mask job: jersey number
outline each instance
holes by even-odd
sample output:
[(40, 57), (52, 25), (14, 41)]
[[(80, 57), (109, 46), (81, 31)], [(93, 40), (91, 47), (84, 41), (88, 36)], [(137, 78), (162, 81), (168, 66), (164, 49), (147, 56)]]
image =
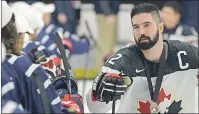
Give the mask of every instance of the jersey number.
[(114, 62), (112, 62), (122, 57), (122, 54), (117, 54), (116, 57), (111, 58), (108, 62), (109, 63), (113, 65), (114, 65)]
[(189, 67), (189, 64), (187, 62), (184, 66), (182, 63), (182, 57), (181, 59), (182, 55), (187, 55), (186, 51), (179, 51), (177, 54), (180, 68), (183, 69), (185, 69)]

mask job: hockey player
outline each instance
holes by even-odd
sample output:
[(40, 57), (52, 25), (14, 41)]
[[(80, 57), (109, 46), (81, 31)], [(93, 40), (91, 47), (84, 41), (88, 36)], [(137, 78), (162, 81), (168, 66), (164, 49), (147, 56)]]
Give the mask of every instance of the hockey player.
[(194, 44), (195, 45), (197, 45), (198, 41), (198, 34), (194, 28), (190, 26), (180, 22), (182, 14), (181, 13), (181, 7), (179, 3), (175, 1), (167, 1), (169, 2), (165, 2), (161, 10), (162, 16), (162, 20), (165, 26), (164, 27), (163, 35), (163, 39), (176, 40), (178, 40)]
[(43, 21), (39, 14), (35, 11), (31, 9), (30, 5), (24, 2), (19, 1), (21, 2), (16, 2), (11, 5), (12, 8), (15, 13), (16, 14), (20, 16), (21, 17), (25, 17), (18, 22), (17, 23), (21, 28), (25, 28), (21, 26), (26, 26), (30, 29), (33, 29), (33, 32), (30, 33), (29, 31), (24, 34), (24, 42), (23, 49), (22, 51), (27, 54), (28, 53), (33, 49), (38, 48), (38, 50), (43, 51), (47, 57), (54, 57), (53, 53), (47, 50), (45, 46), (43, 46), (40, 42), (36, 41), (35, 42), (35, 37), (36, 37), (39, 30), (39, 28), (43, 26)]
[(89, 40), (87, 36), (85, 35), (79, 36), (75, 34), (73, 34), (67, 33), (69, 34), (64, 36), (64, 40), (71, 42), (72, 46), (73, 47), (71, 51), (71, 55), (76, 54), (80, 54), (87, 53), (89, 51), (90, 47), (90, 45), (91, 45)]
[[(34, 64), (28, 59), (21, 55), (20, 51), (22, 47), (23, 41), (23, 37), (17, 33), (15, 21), (15, 16), (10, 8), (5, 1), (2, 1), (2, 40), (5, 45), (7, 53), (5, 60), (2, 65), (2, 72), (8, 75), (2, 75), (2, 86), (3, 91), (1, 99), (10, 100), (22, 105), (23, 108), (29, 112), (34, 113), (41, 113), (45, 112), (52, 113), (60, 113), (63, 111), (69, 114), (71, 107), (78, 112), (83, 112), (83, 105), (81, 101), (81, 97), (76, 95), (75, 98), (72, 94), (69, 100), (64, 98), (69, 95), (65, 94), (61, 99), (60, 98), (54, 88), (47, 76), (44, 70), (38, 65)], [(62, 89), (63, 90), (67, 88)]]
[(55, 9), (55, 8), (54, 4), (47, 4), (40, 2), (36, 2), (31, 5), (31, 9), (35, 11), (41, 15), (42, 19), (43, 23), (44, 21), (44, 26), (41, 28), (40, 29), (35, 39), (35, 40), (39, 42), (46, 47), (48, 51), (52, 52), (54, 55), (59, 56), (58, 48), (56, 47), (56, 43), (54, 41), (53, 36), (54, 38), (54, 33), (55, 31), (59, 31), (60, 34), (63, 34), (63, 30), (62, 28), (58, 28), (57, 26), (52, 23), (51, 22), (51, 13), (53, 13)]
[[(17, 104), (17, 103), (11, 100), (1, 99), (1, 112), (4, 113), (27, 113), (21, 106), (21, 104)], [(9, 88), (7, 87), (11, 87), (10, 90), (14, 89), (14, 87), (13, 89), (14, 85), (13, 83), (8, 81), (8, 83), (2, 86), (1, 89), (2, 95), (3, 95), (7, 92), (5, 91), (9, 91)], [(2, 51), (1, 58), (1, 62), (2, 64), (4, 60), (6, 55), (5, 47), (3, 43), (1, 45)], [(1, 75), (2, 77), (2, 75), (8, 77), (8, 74), (2, 70)], [(5, 80), (5, 78), (2, 78), (1, 77), (2, 81), (3, 83)], [(6, 78), (7, 79), (9, 80), (9, 78)], [(9, 86), (10, 85), (12, 86)]]
[(42, 15), (44, 23), (44, 25), (38, 34), (36, 38), (36, 41), (38, 41), (42, 43), (48, 50), (54, 52), (55, 54), (57, 53), (57, 49), (55, 43), (53, 39), (54, 35), (54, 32), (57, 31), (59, 32), (62, 38), (63, 42), (64, 45), (68, 45), (69, 42), (71, 46), (72, 45), (73, 48), (70, 48), (71, 55), (72, 54), (81, 54), (87, 52), (88, 52), (90, 44), (89, 45), (88, 39), (80, 37), (74, 34), (72, 34), (67, 31), (63, 31), (63, 28), (60, 28), (56, 26), (56, 25), (51, 22), (50, 18), (52, 13), (54, 12), (55, 8), (54, 4), (47, 4), (40, 2), (36, 2), (32, 4), (31, 7), (33, 9)]
[[(158, 10), (155, 5), (146, 3), (142, 3), (134, 7), (131, 12), (131, 19), (133, 30), (134, 38), (137, 45), (133, 45), (119, 50), (110, 58), (106, 62), (102, 68), (101, 72), (95, 79), (93, 83), (92, 90), (88, 92), (87, 97), (87, 104), (89, 109), (92, 113), (97, 112), (103, 113), (108, 111), (111, 107), (112, 103), (110, 101), (114, 99), (120, 99), (120, 104), (119, 102), (117, 113), (192, 113), (197, 112), (198, 108), (196, 104), (198, 101), (195, 90), (196, 86), (198, 71), (198, 49), (199, 48), (187, 43), (174, 40), (168, 41), (163, 41), (163, 37), (162, 34), (164, 26), (160, 19), (160, 14), (159, 16)], [(127, 84), (124, 76), (128, 76), (134, 81)]]
[[(56, 63), (58, 61), (60, 61), (59, 58), (49, 58), (49, 57), (52, 53), (48, 50), (42, 45), (34, 43), (35, 36), (36, 32), (34, 30), (34, 34), (32, 31), (29, 30), (31, 29), (28, 24), (27, 22), (26, 24), (26, 19), (28, 20), (29, 23), (32, 20), (31, 18), (35, 19), (39, 20), (39, 17), (33, 16), (35, 17), (31, 16), (32, 13), (32, 16), (34, 12), (34, 15), (36, 12), (29, 7), (28, 4), (24, 4), (19, 2), (20, 3), (15, 3), (13, 7), (17, 12), (18, 10), (17, 14), (22, 13), (22, 7), (27, 8), (29, 8), (29, 15), (30, 17), (22, 18), (24, 16), (18, 16), (16, 26), (17, 26), (17, 30), (20, 35), (22, 35), (25, 33), (29, 33), (30, 35), (29, 41), (27, 45), (23, 50), (26, 54), (23, 54), (23, 56), (30, 58), (31, 61), (36, 64), (41, 64), (43, 68), (47, 71), (47, 73), (52, 71), (54, 73), (51, 77), (50, 80), (52, 81), (55, 79), (51, 78), (54, 77), (54, 78), (60, 74), (55, 73), (56, 71), (57, 73), (57, 67), (60, 67), (61, 65), (61, 63), (60, 62)], [(75, 79), (73, 78), (71, 78), (72, 82), (72, 88), (74, 88), (74, 91), (72, 92), (76, 92), (77, 95), (77, 84)], [(67, 51), (68, 49), (70, 53), (71, 49), (71, 46), (65, 40), (65, 47)], [(39, 27), (39, 22), (33, 22), (36, 23), (31, 25), (34, 25), (33, 29), (37, 30)], [(21, 8), (15, 7), (17, 6), (21, 6)], [(40, 3), (39, 1), (38, 3)]]

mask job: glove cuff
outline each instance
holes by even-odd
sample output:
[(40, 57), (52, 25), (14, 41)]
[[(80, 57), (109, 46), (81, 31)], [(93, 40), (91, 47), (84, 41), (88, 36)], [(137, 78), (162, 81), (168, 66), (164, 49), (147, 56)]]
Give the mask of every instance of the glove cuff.
[(77, 113), (81, 113), (81, 109), (79, 105), (73, 101), (71, 100), (67, 101), (62, 101), (62, 106), (65, 107), (75, 110)]
[(94, 95), (94, 90), (92, 90), (91, 93), (91, 97), (92, 101), (96, 101), (96, 99)]
[(74, 109), (78, 112), (76, 113), (80, 113), (84, 112), (84, 109), (82, 97), (78, 94), (69, 94), (71, 95), (67, 94), (65, 95), (64, 96), (62, 100), (62, 106), (65, 107)]

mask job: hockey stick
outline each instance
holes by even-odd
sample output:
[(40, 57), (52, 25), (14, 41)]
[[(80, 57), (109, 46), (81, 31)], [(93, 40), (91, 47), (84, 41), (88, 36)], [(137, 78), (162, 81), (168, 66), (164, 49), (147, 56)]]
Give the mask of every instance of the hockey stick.
[[(103, 52), (101, 49), (97, 41), (94, 39), (90, 28), (88, 23), (88, 21), (85, 21), (86, 27), (87, 28), (88, 32), (91, 39), (94, 42), (94, 47), (96, 45), (97, 48), (98, 48), (98, 49), (102, 55), (104, 55)], [(113, 104), (112, 104), (112, 114), (115, 114), (115, 105), (116, 105), (116, 101), (115, 98), (113, 97)], [(84, 88), (86, 88), (84, 87)], [(85, 86), (85, 85), (84, 85)]]
[(112, 114), (115, 114), (115, 108), (116, 100), (113, 98), (112, 110)]
[[(113, 96), (112, 109), (112, 114), (115, 114), (115, 110), (116, 100), (114, 96)], [(115, 90), (116, 86), (114, 86), (114, 92), (115, 94)]]
[[(85, 69), (83, 81), (83, 88), (82, 95), (84, 95), (85, 94), (86, 82), (87, 77), (88, 65), (90, 52), (91, 48), (95, 47), (95, 45), (97, 49), (98, 47), (98, 49), (103, 56), (103, 53), (100, 47), (99, 46), (98, 42), (95, 40), (91, 31), (88, 21), (86, 20), (85, 22), (86, 28), (88, 32), (89, 37), (88, 35), (88, 37), (95, 43), (93, 45), (89, 47), (89, 51), (88, 51), (87, 55), (86, 59), (87, 57), (86, 63), (84, 69)], [(89, 42), (89, 39), (88, 40)]]
[[(88, 72), (88, 61), (89, 61), (90, 49), (91, 48), (91, 45), (89, 46), (89, 51), (88, 50), (87, 57), (86, 57), (86, 64), (85, 63), (84, 70), (86, 71), (84, 72), (84, 77), (83, 77), (83, 90), (82, 90), (82, 94), (84, 96), (85, 95), (85, 88), (86, 88), (86, 80), (88, 77), (87, 75), (89, 74), (87, 72)], [(89, 31), (89, 37), (92, 37), (92, 36), (89, 30), (88, 30)], [(85, 21), (87, 29), (89, 28), (87, 27), (87, 21)], [(89, 39), (88, 40), (90, 42)], [(91, 44), (91, 43), (90, 43)]]
[(71, 69), (71, 67), (67, 60), (66, 53), (65, 54), (65, 49), (61, 40), (61, 38), (59, 34), (57, 33), (59, 32), (55, 32), (54, 34), (55, 38), (54, 36), (54, 41), (55, 41), (59, 49), (61, 56), (61, 57), (63, 61), (64, 68), (65, 70), (64, 69), (66, 76), (66, 82), (65, 82), (67, 85), (67, 87), (69, 91), (69, 96), (71, 93), (71, 87), (70, 78), (70, 74), (69, 69)]
[(35, 79), (37, 85), (40, 92), (41, 98), (41, 100), (43, 104), (44, 112), (47, 113), (51, 113), (51, 110), (50, 103), (47, 97), (46, 98), (47, 94), (44, 87), (42, 80), (41, 76), (42, 77), (39, 73), (35, 73), (34, 71), (33, 76), (34, 80)]
[(98, 48), (98, 49), (103, 56), (104, 54), (99, 45), (99, 44), (96, 40), (96, 38), (95, 40), (91, 31), (91, 29), (87, 20), (86, 19), (85, 24), (89, 34), (89, 38), (94, 42), (93, 46), (97, 46), (95, 47)]

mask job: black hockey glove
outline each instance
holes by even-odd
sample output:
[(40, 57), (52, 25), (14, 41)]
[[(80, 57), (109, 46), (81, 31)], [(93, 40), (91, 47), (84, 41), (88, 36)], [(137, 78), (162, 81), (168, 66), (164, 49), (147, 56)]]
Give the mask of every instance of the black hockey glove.
[[(66, 89), (64, 90), (68, 91), (67, 84), (67, 77), (64, 70), (62, 69), (61, 68), (61, 64), (59, 58), (56, 58), (52, 59), (47, 59), (47, 61), (43, 62), (40, 63), (40, 64), (44, 70), (45, 70), (48, 77), (50, 79), (56, 90), (59, 89)], [(79, 92), (78, 91), (77, 83), (76, 80), (73, 75), (72, 70), (70, 73), (70, 79), (72, 91), (70, 92), (75, 93)]]
[(92, 94), (95, 100), (102, 102), (106, 102), (107, 103), (113, 100), (113, 99), (117, 100), (121, 98), (121, 96), (122, 94), (123, 96), (126, 91), (127, 87), (131, 85), (133, 81), (129, 76), (120, 74), (106, 73), (100, 73), (95, 79), (92, 86)]

